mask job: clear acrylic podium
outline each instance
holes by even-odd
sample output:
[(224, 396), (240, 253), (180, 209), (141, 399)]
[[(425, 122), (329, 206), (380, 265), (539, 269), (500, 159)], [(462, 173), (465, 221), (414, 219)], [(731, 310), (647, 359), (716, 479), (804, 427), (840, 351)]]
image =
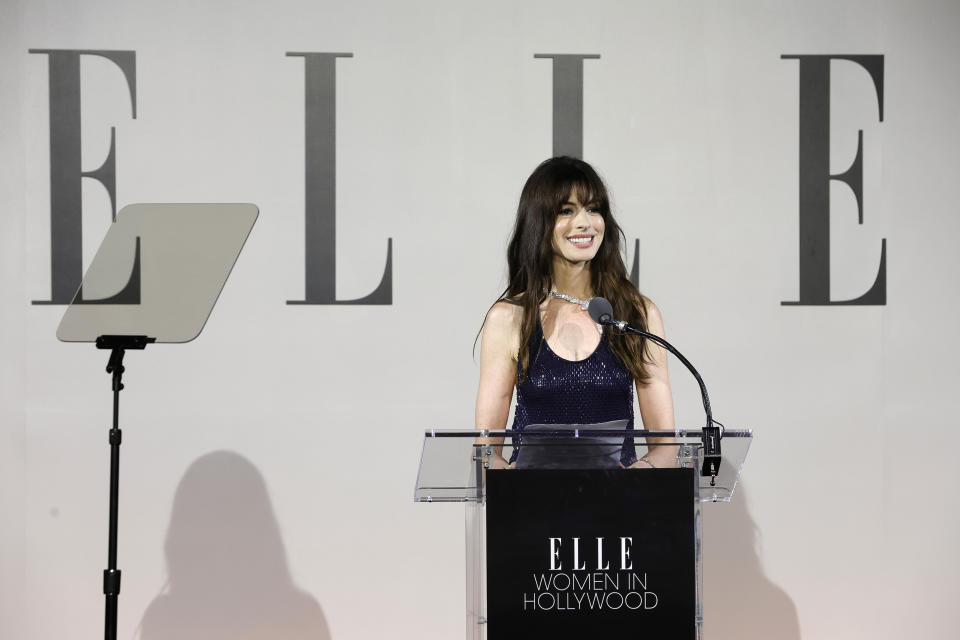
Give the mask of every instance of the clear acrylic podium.
[[(504, 456), (509, 458), (511, 437), (520, 434), (512, 431), (426, 430), (414, 497), (415, 502), (461, 502), (466, 506), (466, 639), (471, 640), (495, 640), (512, 635), (493, 632), (494, 626), (488, 614), (488, 553), (498, 553), (500, 547), (488, 549), (488, 485), (500, 485), (499, 479), (519, 480), (524, 473), (528, 479), (539, 481), (546, 474), (554, 474), (544, 486), (563, 477), (564, 471), (512, 470), (489, 470), (495, 446), (505, 438)], [(722, 462), (717, 476), (700, 476), (702, 433), (698, 430), (659, 431), (641, 430), (593, 431), (590, 436), (633, 438), (639, 457), (647, 447), (670, 447), (674, 469), (617, 469), (597, 472), (601, 485), (641, 484), (663, 478), (684, 489), (669, 507), (683, 514), (683, 545), (693, 548), (682, 550), (689, 580), (680, 586), (681, 592), (689, 587), (690, 606), (680, 614), (685, 631), (672, 637), (701, 638), (702, 612), (700, 521), (700, 504), (704, 502), (730, 502), (753, 435), (750, 430), (725, 430), (722, 440)], [(560, 565), (560, 545), (581, 544), (578, 539), (549, 538), (551, 547), (538, 556)], [(525, 438), (522, 447), (553, 447), (549, 437)], [(566, 446), (580, 436), (564, 430), (551, 435), (564, 438)], [(646, 445), (646, 438), (672, 438), (669, 444)], [(587, 564), (573, 555), (574, 569)], [(584, 447), (591, 446), (591, 438), (583, 437)], [(599, 537), (596, 554), (602, 555)], [(524, 593), (524, 611), (528, 603)], [(611, 610), (619, 602), (614, 598)], [(498, 488), (496, 495), (504, 495)], [(564, 613), (570, 621), (571, 613)], [(644, 585), (648, 576), (643, 574)], [(609, 565), (609, 558), (602, 561)]]

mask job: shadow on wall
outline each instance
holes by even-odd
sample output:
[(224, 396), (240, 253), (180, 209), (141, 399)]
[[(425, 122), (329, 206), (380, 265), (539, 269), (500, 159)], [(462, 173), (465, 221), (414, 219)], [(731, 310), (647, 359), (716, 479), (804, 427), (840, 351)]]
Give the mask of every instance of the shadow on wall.
[(702, 526), (704, 610), (704, 637), (721, 640), (799, 640), (801, 636), (796, 606), (790, 597), (764, 574), (758, 548), (758, 529), (747, 508), (747, 497), (741, 482), (731, 503), (710, 503), (703, 505)]
[(330, 634), (321, 607), (313, 597), (297, 588), (291, 578), (279, 529), (263, 477), (247, 459), (235, 453), (220, 451), (204, 455), (189, 467), (177, 488), (165, 544), (168, 581), (163, 592), (150, 603), (141, 623), (141, 640), (262, 640), (329, 640)]

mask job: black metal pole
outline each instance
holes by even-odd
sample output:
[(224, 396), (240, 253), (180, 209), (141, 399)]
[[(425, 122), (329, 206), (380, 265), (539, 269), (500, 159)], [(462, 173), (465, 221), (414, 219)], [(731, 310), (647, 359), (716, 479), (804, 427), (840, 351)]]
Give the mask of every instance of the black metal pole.
[(110, 458), (108, 544), (108, 567), (103, 573), (103, 592), (105, 596), (105, 640), (117, 640), (118, 603), (121, 583), (121, 572), (117, 567), (117, 555), (120, 445), (122, 441), (122, 433), (119, 427), (119, 403), (120, 391), (124, 388), (122, 377), (124, 372), (123, 359), (127, 349), (143, 350), (147, 344), (157, 341), (154, 337), (119, 335), (102, 335), (97, 338), (95, 346), (99, 349), (109, 349), (111, 352), (106, 369), (107, 373), (112, 374), (113, 410), (112, 426), (109, 432)]
[(103, 575), (103, 591), (105, 595), (105, 640), (116, 640), (117, 634), (118, 603), (121, 581), (121, 572), (117, 567), (118, 512), (119, 486), (119, 460), (122, 432), (119, 427), (119, 393), (123, 389), (122, 378), (124, 368), (122, 363), (125, 351), (123, 347), (113, 347), (107, 368), (107, 372), (112, 374), (113, 406), (113, 418), (112, 427), (109, 433), (109, 441), (111, 449), (110, 460), (108, 546), (108, 565)]

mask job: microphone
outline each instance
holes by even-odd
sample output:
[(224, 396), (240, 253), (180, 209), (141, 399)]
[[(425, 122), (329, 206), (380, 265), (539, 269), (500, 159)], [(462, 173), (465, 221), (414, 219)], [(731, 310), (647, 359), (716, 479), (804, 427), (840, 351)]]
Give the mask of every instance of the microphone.
[[(619, 326), (622, 323), (617, 323), (613, 317), (613, 309), (611, 303), (603, 297), (595, 297), (587, 300), (587, 312), (595, 323), (602, 325), (615, 325)], [(621, 325), (619, 328), (623, 328)]]
[(636, 328), (624, 321), (619, 321), (614, 318), (612, 304), (603, 297), (594, 297), (587, 301), (587, 312), (595, 323), (602, 325), (612, 325), (623, 331), (628, 331), (642, 336), (665, 348), (682, 362), (692, 374), (699, 384), (706, 417), (706, 426), (702, 431), (703, 457), (703, 464), (701, 470), (701, 476), (712, 476), (711, 485), (715, 485), (715, 476), (718, 474), (721, 460), (721, 452), (720, 441), (722, 437), (722, 433), (713, 420), (711, 406), (705, 385), (699, 374), (690, 362), (674, 347), (664, 339), (656, 335)]

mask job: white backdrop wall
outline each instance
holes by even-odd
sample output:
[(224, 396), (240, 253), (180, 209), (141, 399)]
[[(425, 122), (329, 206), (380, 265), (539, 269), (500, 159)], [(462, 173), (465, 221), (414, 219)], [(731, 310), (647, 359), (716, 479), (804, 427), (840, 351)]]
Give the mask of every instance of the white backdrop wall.
[[(110, 396), (105, 353), (53, 337), (63, 306), (30, 304), (50, 297), (50, 181), (48, 57), (28, 49), (135, 50), (137, 119), (120, 69), (103, 57), (81, 57), (82, 169), (100, 166), (116, 126), (116, 202), (253, 202), (262, 214), (200, 339), (185, 345), (160, 345), (127, 355), (120, 518), (120, 637), (177, 637), (176, 624), (206, 625), (201, 637), (455, 638), (463, 628), (462, 510), (411, 503), (422, 428), (471, 426), (477, 371), (470, 347), (485, 311), (504, 284), (506, 243), (522, 181), (551, 151), (551, 63), (535, 53), (599, 53), (584, 64), (583, 154), (607, 178), (628, 243), (640, 239), (640, 286), (662, 309), (669, 336), (705, 374), (719, 419), (757, 432), (738, 500), (707, 511), (707, 633), (717, 638), (847, 638), (952, 637), (960, 584), (959, 525), (950, 454), (960, 445), (955, 416), (958, 293), (957, 122), (960, 8), (953, 2), (416, 2), (138, 3), (6, 1), (0, 9), (2, 307), (0, 417), (0, 635), (5, 638), (66, 638), (99, 633), (102, 614)], [(852, 61), (832, 62), (831, 172), (842, 173), (855, 156), (857, 130), (863, 130), (864, 223), (847, 186), (831, 182), (831, 284), (834, 300), (864, 294), (877, 273), (881, 239), (887, 240), (886, 305), (782, 306), (798, 297), (798, 63), (788, 54), (883, 54), (884, 121), (868, 73)], [(388, 237), (393, 241), (392, 306), (287, 305), (304, 295), (304, 62), (291, 51), (353, 52), (337, 62), (337, 293), (342, 300), (368, 295), (383, 272)], [(110, 203), (100, 183), (83, 180), (84, 265), (110, 224)], [(695, 384), (674, 366), (678, 424), (699, 425)]]

